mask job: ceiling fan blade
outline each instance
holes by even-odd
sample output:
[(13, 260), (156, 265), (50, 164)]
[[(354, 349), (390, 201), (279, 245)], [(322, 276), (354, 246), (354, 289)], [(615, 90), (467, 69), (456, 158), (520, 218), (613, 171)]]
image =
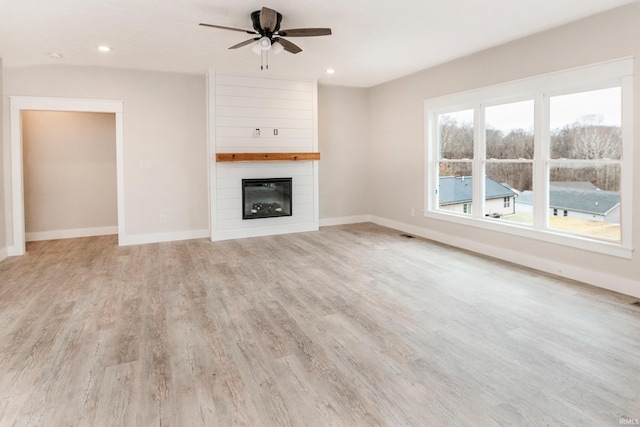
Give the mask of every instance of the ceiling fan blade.
[(299, 37), (316, 36), (320, 36), (331, 35), (332, 33), (331, 28), (302, 28), (300, 29), (295, 29), (281, 30), (278, 34), (284, 37)]
[(286, 51), (291, 53), (296, 54), (302, 51), (302, 49), (293, 43), (287, 40), (282, 38), (277, 38), (279, 39), (273, 40), (280, 43)]
[(256, 32), (248, 30), (229, 27), (217, 25), (202, 23), (198, 25), (202, 26), (214, 28), (230, 30), (244, 32), (248, 34), (257, 34)]
[(247, 45), (255, 42), (258, 39), (253, 38), (251, 39), (249, 39), (237, 44), (230, 47), (228, 48), (231, 49), (236, 49)]
[(272, 32), (276, 30), (276, 26), (278, 22), (278, 15), (276, 11), (266, 7), (262, 7), (260, 14), (260, 25), (262, 29), (268, 29)]

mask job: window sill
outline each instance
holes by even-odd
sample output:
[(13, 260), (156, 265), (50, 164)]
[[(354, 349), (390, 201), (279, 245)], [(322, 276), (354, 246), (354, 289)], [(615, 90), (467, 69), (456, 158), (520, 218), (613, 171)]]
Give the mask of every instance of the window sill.
[(624, 247), (620, 244), (598, 240), (576, 235), (570, 235), (550, 230), (544, 230), (536, 229), (523, 225), (508, 223), (498, 219), (478, 218), (460, 214), (443, 213), (436, 211), (425, 211), (425, 217), (459, 224), (473, 227), (490, 231), (513, 235), (559, 245), (608, 255), (631, 260), (633, 251), (632, 247)]

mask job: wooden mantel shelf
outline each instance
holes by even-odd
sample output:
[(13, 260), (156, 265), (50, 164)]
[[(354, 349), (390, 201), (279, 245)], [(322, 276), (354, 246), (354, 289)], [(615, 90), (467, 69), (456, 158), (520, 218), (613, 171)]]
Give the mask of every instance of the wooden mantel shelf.
[(283, 152), (279, 153), (216, 153), (216, 162), (236, 162), (259, 161), (301, 161), (320, 160), (320, 152)]

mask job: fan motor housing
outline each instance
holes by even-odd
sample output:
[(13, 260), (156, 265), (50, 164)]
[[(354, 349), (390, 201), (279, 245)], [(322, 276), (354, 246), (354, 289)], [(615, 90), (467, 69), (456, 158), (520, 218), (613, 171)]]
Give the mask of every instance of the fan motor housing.
[(253, 26), (254, 30), (263, 36), (272, 37), (273, 33), (276, 33), (280, 28), (282, 18), (282, 14), (276, 11), (277, 20), (276, 23), (275, 28), (271, 29), (263, 29), (260, 24), (260, 20), (261, 10), (258, 10), (251, 13), (251, 19)]

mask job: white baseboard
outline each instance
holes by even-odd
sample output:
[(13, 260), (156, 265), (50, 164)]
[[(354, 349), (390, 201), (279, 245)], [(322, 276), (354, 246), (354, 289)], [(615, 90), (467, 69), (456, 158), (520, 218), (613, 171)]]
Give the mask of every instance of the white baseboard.
[(0, 262), (7, 258), (9, 255), (9, 253), (8, 248), (4, 247), (6, 248), (0, 248)]
[(25, 240), (28, 242), (35, 241), (52, 240), (72, 238), (86, 237), (118, 234), (118, 226), (108, 226), (106, 227), (97, 227), (76, 229), (56, 230), (37, 232), (29, 232), (25, 233)]
[(356, 216), (340, 217), (320, 219), (319, 223), (320, 227), (329, 226), (334, 226), (338, 225), (360, 223), (367, 222), (371, 222), (371, 215), (358, 215)]
[(495, 246), (459, 237), (453, 237), (440, 232), (388, 219), (372, 216), (370, 221), (376, 224), (387, 227), (474, 252), (517, 264), (523, 266), (562, 277), (578, 281), (605, 289), (640, 298), (640, 281), (634, 280), (597, 271), (578, 267), (509, 250)]
[(130, 235), (120, 236), (119, 241), (119, 246), (126, 246), (142, 244), (156, 243), (187, 240), (203, 238), (209, 238), (210, 234), (208, 228), (203, 230), (196, 230), (173, 232), (148, 234)]

